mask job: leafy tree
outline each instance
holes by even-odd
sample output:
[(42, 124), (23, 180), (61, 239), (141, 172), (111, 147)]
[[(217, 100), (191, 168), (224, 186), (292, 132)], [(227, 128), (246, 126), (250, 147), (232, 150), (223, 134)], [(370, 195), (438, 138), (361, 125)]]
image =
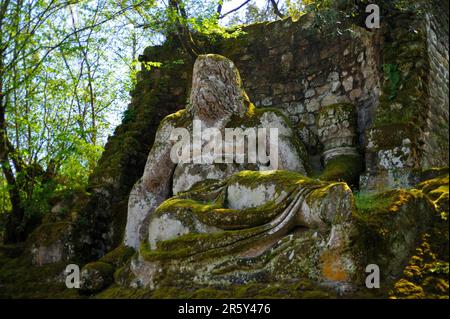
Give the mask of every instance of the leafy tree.
[[(71, 0), (1, 0), (0, 5), (0, 160), (2, 172), (1, 187), (2, 202), (10, 201), (10, 205), (2, 205), (3, 211), (11, 209), (7, 222), (5, 241), (13, 242), (25, 239), (30, 230), (38, 223), (42, 213), (49, 210), (49, 199), (58, 192), (76, 189), (83, 186), (101, 153), (108, 132), (111, 112), (116, 114), (126, 95), (119, 93), (130, 86), (130, 78), (118, 79), (121, 75), (117, 67), (117, 55), (108, 51), (109, 41), (119, 29), (125, 40), (130, 34), (130, 23), (123, 19), (124, 14), (139, 6), (139, 2), (123, 2), (118, 6), (114, 1), (104, 0), (93, 1)], [(137, 43), (132, 54), (126, 60), (136, 60)]]

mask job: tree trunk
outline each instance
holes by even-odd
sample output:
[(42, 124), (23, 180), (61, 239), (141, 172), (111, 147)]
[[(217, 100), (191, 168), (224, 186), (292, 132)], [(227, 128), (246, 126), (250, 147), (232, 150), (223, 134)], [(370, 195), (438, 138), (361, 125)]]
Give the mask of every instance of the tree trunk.
[[(176, 24), (176, 33), (175, 35), (178, 39), (184, 50), (194, 59), (196, 59), (198, 55), (198, 49), (193, 39), (190, 31), (188, 27), (185, 23), (180, 22), (180, 19), (177, 19)], [(187, 14), (181, 1), (182, 0), (169, 0), (169, 7), (176, 12), (178, 16), (185, 20), (187, 19)]]
[[(8, 140), (6, 129), (6, 118), (5, 114), (6, 110), (6, 98), (3, 94), (3, 77), (0, 73), (0, 164), (8, 185), (9, 190), (8, 191), (12, 207), (12, 211), (8, 217), (8, 221), (6, 226), (5, 243), (11, 243), (20, 241), (24, 239), (24, 236), (21, 225), (24, 217), (24, 211), (21, 204), (20, 192), (19, 191), (14, 173), (11, 167), (10, 158), (10, 144)], [(3, 66), (2, 59), (0, 59), (0, 71)]]

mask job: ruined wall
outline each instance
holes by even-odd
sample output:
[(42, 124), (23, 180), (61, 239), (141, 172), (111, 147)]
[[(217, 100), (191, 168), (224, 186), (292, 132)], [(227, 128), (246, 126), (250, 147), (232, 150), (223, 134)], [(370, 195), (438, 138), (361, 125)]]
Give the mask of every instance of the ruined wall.
[[(420, 178), (420, 171), (437, 166), (448, 166), (448, 74), (448, 24), (443, 25), (441, 20), (431, 10), (425, 14), (397, 13), (384, 22), (381, 31), (380, 65), (383, 71), (380, 99), (372, 125), (368, 128), (365, 149), (366, 174), (362, 178), (362, 187), (369, 189), (377, 189), (413, 186)], [(434, 29), (439, 30), (439, 36), (434, 37)]]
[(430, 107), (428, 115), (427, 126), (424, 148), (425, 156), (422, 163), (423, 167), (444, 166), (448, 165), (449, 140), (448, 139), (449, 129), (448, 125), (449, 109), (449, 91), (448, 87), (449, 83), (449, 35), (448, 33), (449, 15), (448, 1), (443, 1), (441, 10), (438, 6), (426, 16), (427, 42), (427, 50), (429, 61), (429, 103)]
[(349, 102), (356, 104), (361, 111), (360, 132), (363, 132), (370, 120), (370, 114), (375, 107), (378, 93), (378, 81), (373, 49), (370, 42), (372, 37), (371, 33), (358, 27), (341, 35), (337, 35), (336, 24), (321, 31), (312, 27), (312, 16), (296, 22), (289, 20), (252, 26), (245, 31), (249, 33), (242, 39), (226, 39), (219, 52), (231, 58), (241, 71), (245, 87), (252, 101), (259, 107), (276, 107), (282, 109), (295, 125), (304, 124), (317, 134), (316, 120), (320, 108), (334, 103)]

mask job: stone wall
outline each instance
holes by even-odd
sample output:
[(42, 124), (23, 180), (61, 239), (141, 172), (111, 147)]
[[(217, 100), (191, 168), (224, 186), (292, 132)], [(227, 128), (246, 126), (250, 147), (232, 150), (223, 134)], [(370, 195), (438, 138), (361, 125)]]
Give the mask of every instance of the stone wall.
[[(367, 189), (378, 189), (413, 186), (416, 182), (421, 171), (436, 166), (448, 166), (448, 87), (448, 24), (443, 24), (433, 13), (438, 7), (418, 15), (408, 14), (397, 14), (384, 22), (381, 31), (380, 66), (383, 72), (380, 99), (372, 125), (368, 128), (365, 149), (366, 174), (362, 175), (362, 186)], [(438, 37), (433, 30), (439, 30)]]
[(449, 142), (448, 138), (449, 130), (448, 124), (449, 112), (449, 91), (448, 87), (449, 83), (449, 37), (448, 30), (449, 19), (448, 12), (448, 2), (443, 1), (442, 4), (447, 3), (447, 8), (441, 10), (437, 7), (427, 15), (426, 23), (427, 33), (427, 43), (429, 63), (429, 103), (430, 107), (428, 115), (427, 126), (424, 148), (426, 155), (423, 159), (422, 166), (426, 167), (439, 166), (446, 166), (449, 162), (448, 151), (449, 153)]
[[(336, 26), (329, 26), (323, 30), (317, 30), (311, 26), (314, 17), (310, 16), (295, 22), (287, 20), (266, 24), (254, 25), (248, 29), (244, 39), (227, 39), (218, 52), (229, 57), (236, 63), (241, 72), (245, 88), (255, 105), (261, 107), (275, 107), (283, 110), (295, 126), (302, 129), (307, 128), (313, 136), (317, 136), (317, 119), (320, 108), (334, 103), (351, 102), (357, 106), (359, 117), (359, 131), (362, 142), (365, 128), (370, 122), (378, 99), (379, 89), (374, 50), (371, 44), (373, 36), (370, 32), (355, 26), (352, 31), (337, 35)], [(317, 157), (321, 145), (310, 145), (315, 143), (315, 137), (305, 142), (309, 147), (313, 167), (320, 169), (320, 164)]]

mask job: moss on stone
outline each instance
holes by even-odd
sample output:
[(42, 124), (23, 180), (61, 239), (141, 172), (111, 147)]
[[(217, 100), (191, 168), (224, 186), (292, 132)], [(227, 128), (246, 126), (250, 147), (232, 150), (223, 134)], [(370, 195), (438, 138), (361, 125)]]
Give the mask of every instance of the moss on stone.
[(367, 264), (374, 263), (384, 270), (383, 278), (387, 280), (388, 276), (398, 277), (413, 253), (419, 242), (422, 235), (430, 232), (437, 221), (436, 211), (431, 202), (422, 191), (415, 189), (406, 190), (399, 189), (378, 193), (359, 193), (356, 197), (357, 210), (353, 213), (357, 226), (357, 236), (354, 240), (359, 251), (365, 251), (365, 259)]
[(61, 281), (59, 276), (62, 274), (69, 262), (62, 262), (43, 265), (38, 267), (31, 264), (31, 257), (26, 254), (21, 255), (20, 257), (14, 256), (14, 258), (9, 257), (0, 251), (0, 281), (1, 285), (0, 294), (0, 298), (4, 298), (8, 299), (12, 298), (17, 299), (62, 298), (80, 298), (76, 289), (68, 289), (63, 281)]
[(167, 115), (160, 123), (158, 127), (158, 130), (164, 126), (165, 125), (169, 124), (173, 126), (174, 127), (182, 127), (187, 128), (188, 124), (192, 122), (192, 116), (188, 110), (186, 109), (182, 109), (174, 113)]
[(329, 160), (324, 170), (319, 177), (319, 179), (327, 181), (341, 181), (345, 182), (352, 187), (358, 187), (359, 183), (359, 177), (363, 169), (363, 162), (361, 156), (357, 155), (341, 155)]
[(434, 205), (436, 212), (436, 218), (433, 227), (430, 231), (430, 237), (428, 241), (431, 246), (432, 252), (436, 254), (438, 259), (443, 260), (448, 262), (449, 250), (449, 194), (448, 196), (449, 188), (449, 175), (447, 174), (419, 183), (416, 187), (424, 193)]
[(98, 262), (94, 262), (86, 264), (83, 268), (83, 269), (90, 270), (94, 270), (99, 272), (107, 276), (112, 276), (113, 272), (113, 268), (112, 265), (105, 262), (97, 261)]
[(231, 230), (215, 233), (186, 234), (171, 240), (161, 241), (157, 243), (157, 249), (153, 250), (149, 249), (148, 243), (141, 243), (140, 254), (144, 259), (150, 261), (175, 259), (191, 257), (195, 255), (196, 260), (199, 260), (216, 256), (220, 256), (224, 251), (228, 251), (235, 249), (233, 244), (238, 242), (240, 247), (246, 244), (245, 239), (260, 232), (256, 227), (251, 229), (237, 230)]
[(406, 268), (404, 269), (402, 278), (396, 281), (393, 288), (390, 292), (390, 298), (423, 299), (421, 298), (434, 299), (449, 299), (449, 285), (448, 281), (449, 271), (449, 264), (448, 260), (444, 261), (439, 259), (439, 257), (433, 252), (432, 247), (429, 242), (432, 237), (427, 234), (422, 237), (422, 243), (416, 250), (415, 254), (411, 258)]
[(114, 271), (114, 267), (110, 264), (103, 262), (98, 261), (89, 263), (84, 266), (81, 272), (80, 287), (79, 293), (82, 295), (95, 293), (104, 289), (113, 283), (114, 279), (113, 277)]
[(307, 279), (300, 279), (297, 281), (283, 281), (275, 283), (251, 283), (228, 285), (224, 286), (220, 285), (211, 285), (209, 286), (192, 284), (188, 286), (165, 286), (152, 290), (144, 288), (137, 289), (112, 286), (96, 295), (95, 298), (105, 299), (112, 298), (140, 298), (163, 299), (210, 299), (226, 299), (230, 298), (255, 299), (270, 299), (274, 298), (281, 299), (306, 299), (337, 298), (337, 293), (328, 288), (318, 285)]
[[(271, 220), (284, 209), (284, 205), (277, 202), (277, 198), (283, 192), (288, 195), (296, 188), (301, 185), (306, 186), (312, 184), (317, 184), (317, 182), (294, 172), (281, 171), (242, 171), (233, 175), (221, 182), (212, 182), (205, 185), (201, 184), (189, 191), (180, 194), (163, 202), (157, 209), (155, 215), (161, 215), (165, 213), (173, 213), (177, 214), (178, 218), (186, 212), (189, 212), (189, 216), (194, 215), (197, 219), (206, 224), (219, 227), (223, 229), (238, 229), (255, 227), (266, 223)], [(232, 185), (237, 184), (251, 189), (259, 187), (261, 185), (274, 185), (276, 194), (273, 199), (260, 206), (237, 210), (226, 207), (225, 198), (226, 185)], [(190, 224), (189, 217), (185, 216), (185, 222)], [(204, 195), (205, 193), (212, 193), (213, 196)], [(216, 187), (219, 191), (213, 191)]]
[(410, 123), (389, 123), (391, 124), (374, 125), (371, 130), (369, 138), (369, 148), (374, 151), (382, 150), (387, 149), (391, 149), (395, 147), (401, 147), (404, 140), (408, 139), (414, 144), (419, 134), (418, 127)]
[(101, 262), (106, 263), (111, 265), (115, 268), (118, 268), (124, 266), (128, 261), (135, 253), (135, 250), (122, 244), (98, 260)]
[(67, 222), (57, 222), (55, 223), (43, 224), (38, 227), (30, 236), (27, 241), (28, 245), (34, 244), (38, 246), (48, 246), (54, 243), (59, 240), (64, 240), (64, 237), (68, 238), (69, 230), (73, 223)]

